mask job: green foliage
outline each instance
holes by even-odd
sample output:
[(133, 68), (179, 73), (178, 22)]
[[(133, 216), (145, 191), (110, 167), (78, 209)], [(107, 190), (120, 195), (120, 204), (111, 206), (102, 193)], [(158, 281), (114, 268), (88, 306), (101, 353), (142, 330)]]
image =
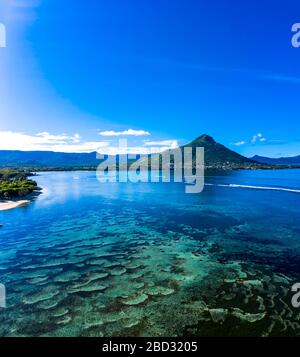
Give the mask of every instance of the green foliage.
[(15, 197), (22, 197), (27, 195), (31, 193), (37, 189), (37, 184), (34, 180), (27, 179), (27, 176), (31, 175), (30, 173), (16, 171), (5, 169), (0, 170), (0, 199), (7, 199)]
[(28, 172), (22, 171), (13, 170), (9, 169), (0, 169), (0, 180), (4, 180), (5, 181), (13, 179), (20, 180), (26, 180), (28, 176), (31, 176), (32, 174)]

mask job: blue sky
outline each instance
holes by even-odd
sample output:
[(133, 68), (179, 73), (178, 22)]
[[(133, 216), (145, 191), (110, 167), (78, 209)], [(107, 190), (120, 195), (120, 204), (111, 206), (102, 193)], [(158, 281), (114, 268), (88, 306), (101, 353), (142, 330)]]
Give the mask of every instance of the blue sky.
[(204, 133), (212, 135), (217, 141), (247, 156), (258, 154), (276, 157), (300, 154), (300, 107), (299, 103), (300, 81), (300, 49), (291, 46), (292, 25), (300, 21), (300, 2), (295, 0), (278, 1), (266, 0), (260, 3), (252, 1), (146, 0), (75, 1), (67, 0), (0, 0), (0, 23), (5, 23), (7, 34), (7, 47), (0, 50), (0, 149), (49, 149), (57, 151), (92, 151), (96, 146), (108, 148), (117, 138), (127, 137), (134, 148), (141, 151), (152, 143), (164, 147), (185, 143)]

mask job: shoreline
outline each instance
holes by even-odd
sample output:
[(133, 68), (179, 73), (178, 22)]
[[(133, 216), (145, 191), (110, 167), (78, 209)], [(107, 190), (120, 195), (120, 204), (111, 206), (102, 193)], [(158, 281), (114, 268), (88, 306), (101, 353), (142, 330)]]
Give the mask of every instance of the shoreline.
[[(259, 164), (255, 166), (245, 166), (233, 165), (215, 166), (205, 165), (204, 168), (205, 171), (216, 171), (214, 170), (223, 171), (261, 171), (284, 170), (300, 170), (300, 165), (275, 165)], [(33, 167), (20, 167), (27, 170), (34, 172), (33, 177), (37, 176), (41, 173), (54, 172), (74, 172), (78, 171), (87, 172), (97, 172), (97, 167), (90, 166), (92, 167), (39, 167), (41, 168)], [(129, 169), (123, 167), (116, 167), (116, 171), (125, 171)], [(171, 166), (170, 171), (175, 170)]]
[(0, 204), (0, 211), (4, 211), (9, 210), (20, 207), (24, 206), (30, 203), (32, 201), (28, 200), (20, 200), (18, 201), (1, 201)]
[(0, 212), (9, 210), (21, 207), (23, 207), (33, 202), (36, 197), (45, 192), (44, 189), (38, 188), (30, 194), (27, 195), (22, 198), (24, 199), (16, 199), (18, 200), (10, 199), (0, 199)]

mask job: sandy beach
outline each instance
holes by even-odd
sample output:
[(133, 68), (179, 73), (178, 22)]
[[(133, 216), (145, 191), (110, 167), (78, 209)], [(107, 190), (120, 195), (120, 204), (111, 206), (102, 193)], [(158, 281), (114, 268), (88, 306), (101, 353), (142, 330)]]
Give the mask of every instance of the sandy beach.
[(28, 200), (20, 200), (18, 201), (4, 201), (0, 202), (0, 211), (3, 211), (12, 209), (23, 206), (31, 202)]

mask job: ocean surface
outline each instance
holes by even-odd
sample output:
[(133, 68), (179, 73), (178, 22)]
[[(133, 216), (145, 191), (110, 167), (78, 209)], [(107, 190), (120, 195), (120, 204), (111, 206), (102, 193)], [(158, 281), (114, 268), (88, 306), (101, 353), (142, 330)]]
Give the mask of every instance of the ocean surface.
[(204, 192), (197, 194), (186, 194), (184, 183), (99, 183), (94, 172), (57, 172), (39, 173), (36, 179), (43, 192), (28, 206), (0, 213), (0, 282), (6, 286), (7, 308), (0, 308), (0, 336), (229, 336), (255, 336), (300, 335), (300, 310), (292, 307), (292, 285), (300, 281), (300, 170), (212, 172), (206, 175)]

